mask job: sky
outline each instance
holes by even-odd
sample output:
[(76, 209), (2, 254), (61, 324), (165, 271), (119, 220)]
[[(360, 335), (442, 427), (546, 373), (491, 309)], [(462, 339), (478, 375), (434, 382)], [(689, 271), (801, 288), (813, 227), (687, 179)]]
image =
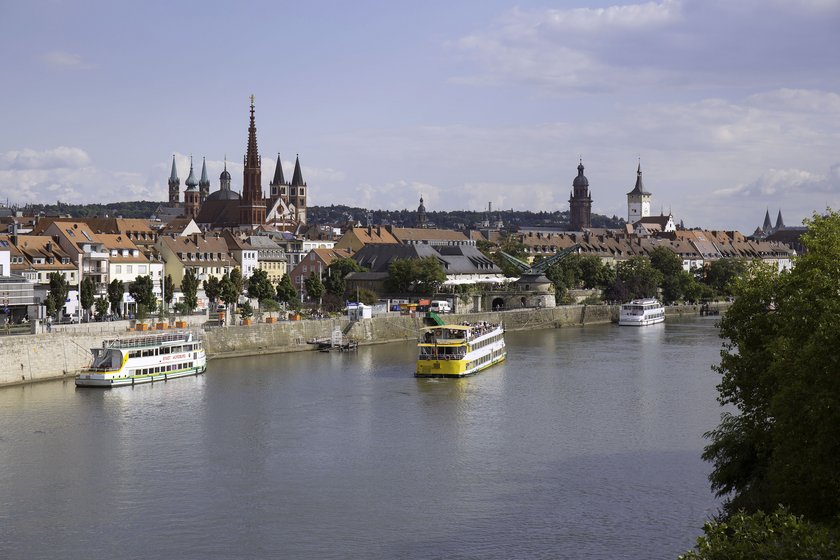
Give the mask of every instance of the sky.
[(428, 211), (497, 208), (538, 211), (566, 210), (579, 161), (585, 166), (595, 213), (624, 217), (639, 165), (656, 214), (670, 212), (687, 226), (753, 232), (769, 209), (773, 222), (780, 210), (788, 227), (840, 202), (840, 0), (786, 0), (522, 1), (482, 0), (249, 2), (0, 0), (0, 198), (13, 204), (66, 202), (79, 203), (167, 199), (167, 182), (174, 154), (183, 190), (192, 155), (197, 177), (205, 157), (213, 191), (226, 160), (235, 191), (241, 189), (251, 93), (255, 98), (258, 144), (263, 163), (262, 186), (267, 194), (279, 153), (287, 180), (299, 155), (311, 205), (343, 204), (378, 209), (416, 209), (421, 195)]

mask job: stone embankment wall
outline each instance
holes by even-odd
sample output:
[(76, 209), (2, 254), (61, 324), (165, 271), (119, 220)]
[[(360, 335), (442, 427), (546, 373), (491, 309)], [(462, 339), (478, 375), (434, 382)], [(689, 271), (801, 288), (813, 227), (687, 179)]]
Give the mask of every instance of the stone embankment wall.
[[(287, 321), (271, 324), (262, 323), (249, 326), (207, 327), (202, 328), (195, 324), (190, 325), (203, 339), (210, 358), (312, 350), (314, 346), (306, 342), (313, 339), (329, 337), (335, 328), (341, 329), (345, 336), (357, 340), (361, 344), (370, 344), (414, 340), (423, 324), (422, 317), (390, 315), (351, 323), (346, 319), (333, 319), (298, 321)], [(129, 334), (126, 323), (97, 323), (77, 325), (67, 328), (53, 328), (51, 333), (0, 337), (0, 386), (61, 378), (73, 375), (88, 364), (90, 359), (89, 348), (101, 346), (103, 340)], [(494, 323), (502, 320), (507, 330), (529, 330), (614, 322), (618, 319), (618, 306), (598, 305), (573, 305), (553, 308), (529, 309), (493, 312), (448, 315), (445, 320), (457, 323), (465, 321), (473, 323), (485, 321)], [(667, 308), (667, 315), (697, 315), (699, 306), (676, 306)]]

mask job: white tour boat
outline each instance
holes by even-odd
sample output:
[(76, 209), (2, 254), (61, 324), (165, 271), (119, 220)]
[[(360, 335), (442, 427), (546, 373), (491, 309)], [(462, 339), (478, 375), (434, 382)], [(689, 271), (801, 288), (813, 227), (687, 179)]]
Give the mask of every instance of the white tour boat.
[(162, 381), (202, 373), (206, 370), (206, 355), (201, 341), (188, 331), (128, 337), (103, 341), (102, 347), (92, 348), (92, 364), (76, 376), (75, 381), (76, 386), (89, 386), (110, 387)]
[(621, 305), (619, 320), (618, 324), (622, 326), (645, 326), (665, 322), (665, 310), (661, 303), (657, 300), (652, 298), (646, 299), (637, 299), (625, 304)]
[(418, 344), (418, 356), (416, 370), (416, 377), (462, 377), (471, 375), (506, 359), (506, 350), (503, 325), (481, 323), (476, 325), (439, 325), (422, 329)]

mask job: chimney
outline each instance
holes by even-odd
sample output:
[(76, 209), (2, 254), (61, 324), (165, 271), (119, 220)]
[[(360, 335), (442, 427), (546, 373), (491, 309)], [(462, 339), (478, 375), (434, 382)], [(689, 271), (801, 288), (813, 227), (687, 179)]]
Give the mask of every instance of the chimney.
[(47, 252), (50, 253), (52, 252), (52, 242), (47, 242), (45, 247)]
[(381, 225), (378, 225), (377, 228), (377, 235), (381, 237)]

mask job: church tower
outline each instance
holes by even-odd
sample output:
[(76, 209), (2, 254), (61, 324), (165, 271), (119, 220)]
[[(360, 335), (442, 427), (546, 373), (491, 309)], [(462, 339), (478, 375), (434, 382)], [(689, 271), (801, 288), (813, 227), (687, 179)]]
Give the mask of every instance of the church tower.
[(226, 191), (230, 191), (231, 181), (231, 176), (226, 167), (226, 159), (225, 157), (224, 169), (220, 176), (220, 190)]
[(270, 202), (267, 207), (273, 207), (276, 201), (281, 198), (288, 204), (288, 185), (285, 180), (280, 155), (278, 152), (274, 177), (270, 184)]
[(243, 187), (240, 208), (240, 225), (253, 227), (263, 225), (266, 219), (266, 207), (261, 186), (261, 161), (258, 153), (254, 111), (254, 96), (251, 94), (250, 115), (250, 125), (248, 131), (248, 139), (247, 150), (244, 160), (244, 168)]
[(637, 177), (634, 189), (627, 194), (628, 212), (628, 223), (632, 224), (639, 220), (640, 218), (650, 216), (650, 205), (652, 196), (650, 192), (646, 191), (642, 181), (642, 171), (641, 173), (640, 162), (637, 171)]
[(199, 192), (199, 196), (200, 204), (203, 205), (209, 194), (210, 188), (210, 182), (207, 173), (206, 162), (206, 158), (203, 158), (203, 165), (202, 170), (201, 177), (198, 184)]
[(420, 203), (417, 210), (416, 223), (417, 228), (428, 228), (428, 220), (425, 207), (423, 199), (421, 195), (420, 199)]
[(307, 211), (306, 193), (307, 187), (306, 183), (303, 179), (299, 160), (299, 156), (296, 156), (296, 162), (290, 187), (289, 203), (295, 207), (296, 219), (300, 224), (305, 224)]
[(571, 231), (582, 231), (582, 229), (591, 227), (591, 210), (592, 200), (590, 195), (588, 179), (583, 175), (584, 167), (581, 160), (578, 167), (578, 174), (573, 183), (573, 187), (569, 201), (570, 207), (570, 227)]
[(178, 205), (180, 198), (180, 180), (177, 175), (175, 156), (174, 154), (173, 157), (171, 172), (168, 182), (169, 196), (169, 201), (170, 205)]
[(190, 171), (189, 176), (185, 182), (186, 188), (184, 195), (184, 216), (191, 219), (197, 218), (200, 206), (200, 196), (198, 188), (198, 182), (195, 177), (191, 158)]

